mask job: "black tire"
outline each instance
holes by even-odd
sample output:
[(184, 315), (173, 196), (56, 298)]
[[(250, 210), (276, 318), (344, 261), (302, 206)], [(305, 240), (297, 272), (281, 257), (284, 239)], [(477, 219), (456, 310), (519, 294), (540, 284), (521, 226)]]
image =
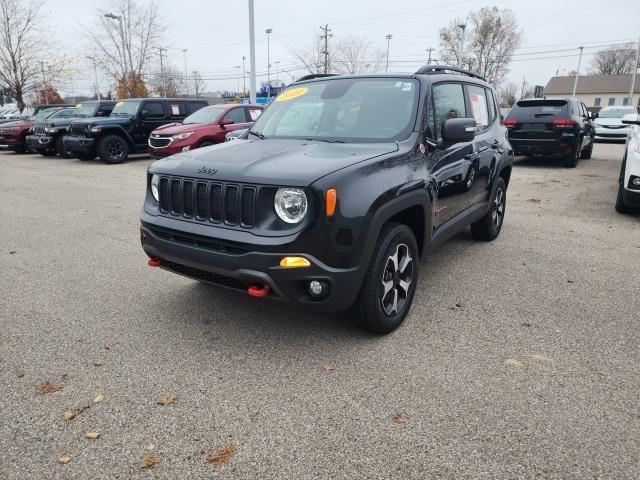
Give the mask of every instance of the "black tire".
[(55, 142), (55, 146), (57, 154), (61, 156), (62, 158), (66, 158), (69, 159), (74, 157), (73, 153), (68, 149), (64, 149), (63, 142), (63, 137), (64, 136), (60, 135), (56, 138)]
[(594, 142), (593, 138), (590, 144), (586, 149), (582, 150), (580, 157), (582, 159), (591, 159), (593, 150)]
[(482, 241), (492, 241), (499, 235), (504, 221), (504, 216), (506, 212), (506, 185), (502, 177), (498, 177), (489, 209), (485, 215), (479, 220), (471, 224), (471, 231), (474, 239)]
[(208, 141), (204, 141), (200, 143), (199, 143), (197, 147), (197, 148), (201, 148), (210, 146), (215, 144), (215, 143)]
[(615, 206), (615, 210), (619, 213), (630, 213), (630, 208), (624, 203), (623, 194), (624, 187), (623, 187), (625, 175), (626, 165), (626, 154), (621, 166), (618, 185), (619, 184)]
[(581, 155), (581, 139), (579, 139), (576, 144), (574, 148), (569, 155), (565, 158), (564, 162), (564, 166), (568, 168), (575, 168), (577, 165)]
[(57, 151), (55, 150), (51, 150), (45, 149), (47, 150), (39, 150), (36, 152), (44, 156), (49, 157), (55, 156), (57, 155)]
[(99, 140), (97, 151), (102, 161), (108, 164), (118, 164), (123, 162), (127, 159), (129, 152), (129, 147), (127, 141), (118, 135), (107, 135)]
[(81, 153), (75, 153), (75, 155), (72, 151), (72, 154), (80, 160), (83, 161), (89, 161), (94, 160), (96, 156), (95, 154)]
[(13, 151), (18, 154), (21, 154), (26, 153), (29, 151), (27, 147), (26, 140), (26, 136), (21, 139), (21, 143), (13, 148)]
[(380, 334), (387, 334), (398, 328), (405, 318), (412, 303), (418, 278), (419, 259), (416, 241), (413, 233), (410, 228), (403, 224), (389, 222), (384, 225), (376, 243), (363, 283), (357, 298), (351, 309), (351, 315), (355, 323), (365, 330)]

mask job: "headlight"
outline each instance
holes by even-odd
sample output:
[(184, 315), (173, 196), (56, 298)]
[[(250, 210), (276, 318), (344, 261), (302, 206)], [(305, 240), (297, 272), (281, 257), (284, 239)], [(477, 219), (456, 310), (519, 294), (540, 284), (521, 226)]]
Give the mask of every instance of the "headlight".
[(157, 174), (153, 174), (151, 180), (151, 191), (153, 196), (155, 200), (159, 202), (159, 186), (160, 178)]
[(46, 127), (45, 130), (46, 133), (58, 133), (59, 129), (58, 128), (50, 127)]
[(279, 188), (275, 194), (274, 203), (274, 207), (277, 214), (285, 223), (295, 224), (301, 222), (307, 213), (308, 205), (306, 196), (303, 190), (296, 188)]
[(170, 137), (174, 140), (182, 140), (188, 138), (194, 132), (187, 132), (179, 134), (177, 134)]

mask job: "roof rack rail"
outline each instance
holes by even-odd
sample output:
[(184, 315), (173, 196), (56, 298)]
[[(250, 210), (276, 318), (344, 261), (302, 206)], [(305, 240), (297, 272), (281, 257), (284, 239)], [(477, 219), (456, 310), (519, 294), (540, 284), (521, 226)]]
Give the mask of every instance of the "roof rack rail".
[(320, 78), (327, 77), (335, 76), (338, 74), (324, 73), (320, 73), (318, 74), (312, 74), (306, 75), (296, 80), (295, 81), (294, 83)]
[(481, 80), (486, 81), (486, 78), (480, 75), (467, 70), (456, 67), (445, 65), (428, 65), (423, 67), (422, 67), (415, 72), (417, 74), (426, 74), (430, 75), (451, 72), (480, 79)]

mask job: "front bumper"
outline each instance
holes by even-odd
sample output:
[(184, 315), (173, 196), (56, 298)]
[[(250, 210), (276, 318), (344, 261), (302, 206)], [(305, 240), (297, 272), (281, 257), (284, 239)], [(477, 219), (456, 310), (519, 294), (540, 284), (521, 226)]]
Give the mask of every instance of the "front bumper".
[(595, 140), (625, 140), (630, 130), (628, 126), (617, 128), (609, 128), (602, 126), (595, 126)]
[(54, 141), (53, 137), (48, 136), (44, 135), (28, 135), (26, 138), (26, 143), (28, 148), (34, 151), (50, 150), (54, 148)]
[(640, 208), (640, 190), (632, 190), (625, 187), (623, 190), (622, 195), (624, 204), (631, 207)]
[[(244, 292), (252, 285), (269, 285), (271, 292), (266, 298), (274, 300), (293, 303), (307, 310), (319, 312), (342, 311), (352, 306), (359, 291), (364, 273), (359, 266), (351, 268), (333, 268), (311, 255), (296, 250), (295, 236), (272, 239), (263, 245), (232, 242), (219, 238), (197, 236), (186, 232), (167, 228), (166, 225), (177, 225), (147, 214), (143, 211), (141, 217), (141, 240), (144, 251), (150, 257), (159, 257), (162, 261), (161, 267), (170, 271), (216, 285)], [(307, 291), (306, 286), (311, 279), (329, 283), (329, 293), (321, 299), (314, 299)], [(280, 268), (280, 260), (287, 255), (303, 256), (311, 262), (311, 266), (304, 268)]]
[(88, 137), (77, 136), (73, 136), (65, 135), (63, 138), (63, 146), (65, 150), (69, 150), (75, 154), (81, 153), (82, 154), (95, 154), (96, 150), (95, 139)]
[(509, 141), (513, 148), (515, 155), (556, 155), (565, 156), (570, 154), (574, 151), (576, 143), (576, 136), (572, 134), (566, 134), (561, 137), (556, 139), (533, 139), (513, 138), (509, 137)]
[(21, 144), (19, 136), (5, 133), (0, 135), (0, 145), (5, 146), (17, 146)]

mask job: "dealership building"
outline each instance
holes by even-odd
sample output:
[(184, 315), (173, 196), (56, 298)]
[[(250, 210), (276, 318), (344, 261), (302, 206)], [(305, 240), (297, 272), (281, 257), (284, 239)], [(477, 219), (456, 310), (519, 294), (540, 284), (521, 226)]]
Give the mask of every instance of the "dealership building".
[[(612, 106), (627, 106), (631, 103), (635, 106), (640, 106), (640, 74), (637, 75), (632, 102), (630, 102), (629, 93), (631, 87), (632, 75), (582, 75), (578, 77), (576, 96), (588, 107), (597, 109), (601, 107)], [(558, 76), (551, 78), (543, 90), (542, 95), (546, 97), (572, 97), (573, 91), (575, 76)]]

